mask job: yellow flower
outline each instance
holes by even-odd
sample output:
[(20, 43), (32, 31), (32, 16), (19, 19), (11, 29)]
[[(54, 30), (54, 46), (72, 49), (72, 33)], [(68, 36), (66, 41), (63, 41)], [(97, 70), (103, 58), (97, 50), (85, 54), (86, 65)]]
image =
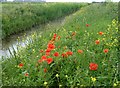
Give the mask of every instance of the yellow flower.
[(68, 78), (68, 75), (65, 75), (66, 78)]
[(96, 78), (92, 77), (91, 78), (94, 83), (96, 80)]
[(62, 87), (61, 83), (60, 85), (59, 83), (59, 87)]
[(33, 49), (33, 52), (35, 52), (35, 49)]
[(117, 84), (115, 82), (113, 86), (117, 86)]
[(56, 73), (56, 77), (59, 77), (58, 73), (57, 75)]
[(44, 85), (47, 85), (47, 82), (44, 82)]
[(107, 39), (104, 38), (101, 40), (105, 41)]

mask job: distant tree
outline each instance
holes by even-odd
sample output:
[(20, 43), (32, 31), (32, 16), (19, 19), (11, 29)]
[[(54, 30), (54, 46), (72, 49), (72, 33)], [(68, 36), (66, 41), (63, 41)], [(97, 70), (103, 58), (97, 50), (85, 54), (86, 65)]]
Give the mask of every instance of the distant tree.
[(105, 0), (105, 2), (112, 2), (112, 0)]
[(106, 5), (112, 3), (112, 0), (105, 0), (104, 4)]

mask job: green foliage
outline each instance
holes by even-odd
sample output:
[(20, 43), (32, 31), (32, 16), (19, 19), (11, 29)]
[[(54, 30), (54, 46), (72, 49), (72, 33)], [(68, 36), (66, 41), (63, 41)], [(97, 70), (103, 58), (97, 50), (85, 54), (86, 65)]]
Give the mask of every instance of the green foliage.
[(79, 9), (86, 4), (79, 4), (75, 3), (77, 4), (69, 3), (29, 3), (25, 2), (27, 3), (2, 3), (2, 26), (3, 34), (2, 38), (3, 38), (10, 35), (10, 34), (17, 33), (24, 30), (29, 29), (37, 25), (46, 23), (47, 22), (61, 17), (71, 13)]
[[(79, 11), (75, 13), (72, 15), (66, 17), (65, 20), (64, 26), (63, 26), (58, 29), (53, 29), (37, 35), (36, 33), (32, 35), (33, 42), (26, 47), (27, 48), (21, 49), (19, 46), (18, 53), (14, 57), (8, 58), (2, 62), (3, 72), (2, 74), (3, 78), (3, 85), (14, 85), (21, 86), (19, 85), (30, 86), (28, 85), (37, 86), (43, 86), (47, 87), (56, 86), (63, 87), (67, 86), (74, 87), (100, 86), (114, 86), (119, 87), (120, 83), (118, 77), (118, 59), (117, 55), (118, 49), (117, 51), (118, 43), (118, 22), (116, 18), (118, 13), (114, 13), (113, 10), (116, 9), (117, 5), (115, 3), (111, 3), (116, 7), (112, 7), (108, 5), (94, 4), (91, 5), (83, 8)], [(53, 62), (51, 64), (47, 64), (45, 61), (41, 63), (38, 63), (38, 61), (45, 53), (46, 48), (47, 50), (47, 44), (53, 37), (54, 32), (55, 33), (62, 38), (59, 40), (54, 41), (55, 49), (50, 52), (50, 56), (47, 56), (53, 58)], [(98, 69), (94, 71), (93, 71), (89, 69), (89, 64), (92, 62), (97, 63), (98, 65)], [(68, 51), (72, 51), (73, 55), (64, 58), (60, 55)], [(58, 57), (53, 56), (54, 52), (59, 52), (60, 56)], [(25, 65), (21, 68), (18, 68), (19, 63), (23, 63)], [(100, 44), (95, 44), (95, 40), (100, 40)], [(28, 71), (29, 75), (28, 77), (27, 77), (23, 75)], [(78, 49), (83, 50), (83, 53), (78, 53)], [(108, 49), (109, 51), (105, 54), (104, 49)], [(44, 72), (44, 68), (46, 68), (48, 72)], [(100, 32), (104, 33), (101, 35), (98, 33)], [(41, 53), (40, 50), (44, 50)]]

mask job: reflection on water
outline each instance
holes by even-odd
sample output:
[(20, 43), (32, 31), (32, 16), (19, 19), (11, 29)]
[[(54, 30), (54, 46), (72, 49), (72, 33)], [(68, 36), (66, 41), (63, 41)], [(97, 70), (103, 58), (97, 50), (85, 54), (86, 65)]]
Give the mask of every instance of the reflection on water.
[[(64, 18), (50, 22), (49, 23), (45, 25), (39, 26), (36, 27), (31, 29), (32, 30), (27, 30), (18, 34), (11, 35), (11, 36), (6, 39), (2, 40), (2, 49), (0, 51), (0, 56), (6, 57), (10, 57), (11, 55), (12, 54), (13, 54), (14, 51), (17, 52), (17, 48), (18, 46), (25, 47), (28, 42), (27, 40), (29, 39), (30, 40), (31, 35), (35, 32), (40, 33), (45, 31), (48, 30), (53, 27), (54, 28), (55, 27), (56, 28), (62, 26), (64, 24), (65, 18)], [(19, 43), (18, 40), (18, 36), (19, 38)], [(23, 40), (24, 38), (24, 42)], [(10, 53), (11, 51), (11, 54)]]

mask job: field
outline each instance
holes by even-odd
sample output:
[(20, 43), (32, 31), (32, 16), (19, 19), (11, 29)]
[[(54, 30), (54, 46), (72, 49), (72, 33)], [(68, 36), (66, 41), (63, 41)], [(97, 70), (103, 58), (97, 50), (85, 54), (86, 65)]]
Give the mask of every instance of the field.
[(51, 87), (55, 86), (60, 87), (72, 87), (70, 88), (77, 87), (90, 87), (94, 86), (113, 87), (119, 88), (120, 86), (120, 78), (118, 70), (119, 61), (118, 60), (118, 54), (119, 56), (118, 49), (119, 51), (118, 42), (118, 7), (118, 3), (94, 3), (96, 4), (91, 4), (81, 8), (80, 10), (76, 12), (71, 15), (65, 17), (65, 22), (63, 26), (61, 27), (60, 28), (58, 24), (59, 29), (52, 28), (49, 30), (45, 32), (40, 34), (38, 33), (34, 33), (31, 37), (33, 41), (29, 41), (27, 42), (32, 42), (26, 46), (25, 48), (18, 47), (18, 52), (13, 54), (13, 56), (9, 58), (4, 58), (4, 56), (1, 64), (2, 64), (2, 78), (3, 86), (38, 86)]

